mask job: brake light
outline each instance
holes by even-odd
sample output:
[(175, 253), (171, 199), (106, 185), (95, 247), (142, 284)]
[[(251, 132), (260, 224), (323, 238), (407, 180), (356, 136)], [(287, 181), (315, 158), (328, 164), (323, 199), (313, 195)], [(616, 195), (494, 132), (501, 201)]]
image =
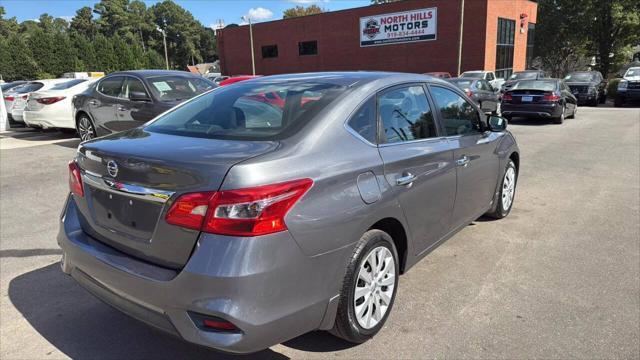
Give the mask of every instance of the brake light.
[(505, 93), (504, 95), (503, 93), (502, 100), (504, 102), (509, 102), (513, 100), (512, 95), (509, 93)]
[(543, 101), (549, 101), (553, 102), (558, 101), (562, 98), (558, 95), (553, 93), (545, 93), (543, 97)]
[(16, 99), (12, 96), (6, 96), (3, 98), (7, 101), (13, 101)]
[(38, 103), (46, 105), (49, 105), (60, 101), (66, 98), (67, 97), (61, 96), (57, 97), (51, 97), (41, 98), (35, 99)]
[(23, 100), (27, 100), (28, 99), (28, 95), (23, 95), (22, 98)]
[(83, 197), (84, 195), (83, 185), (81, 177), (81, 172), (79, 167), (76, 162), (72, 160), (68, 163), (69, 173), (69, 187), (71, 192), (79, 197)]
[(166, 216), (166, 221), (171, 224), (216, 234), (239, 236), (258, 236), (288, 230), (283, 217), (314, 183), (311, 179), (301, 179), (287, 182), (237, 190), (225, 190), (218, 192), (189, 193), (181, 196), (174, 202)]

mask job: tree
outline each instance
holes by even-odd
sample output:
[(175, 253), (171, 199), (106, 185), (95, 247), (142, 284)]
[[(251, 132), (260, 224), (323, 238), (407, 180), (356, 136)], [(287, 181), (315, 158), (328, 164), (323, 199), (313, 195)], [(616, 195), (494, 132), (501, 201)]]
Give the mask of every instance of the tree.
[(311, 5), (307, 7), (300, 6), (296, 6), (293, 8), (287, 9), (283, 11), (283, 17), (284, 19), (297, 17), (310, 15), (322, 13), (326, 11), (326, 10), (316, 5)]
[(75, 12), (77, 13), (72, 20), (70, 26), (71, 31), (76, 34), (78, 34), (90, 39), (93, 39), (97, 33), (97, 24), (93, 20), (93, 15), (91, 7), (83, 7)]
[(7, 70), (6, 78), (10, 80), (23, 79), (32, 79), (36, 77), (37, 65), (33, 59), (30, 49), (19, 34), (15, 34), (10, 37), (8, 42), (9, 62), (11, 64), (11, 68)]

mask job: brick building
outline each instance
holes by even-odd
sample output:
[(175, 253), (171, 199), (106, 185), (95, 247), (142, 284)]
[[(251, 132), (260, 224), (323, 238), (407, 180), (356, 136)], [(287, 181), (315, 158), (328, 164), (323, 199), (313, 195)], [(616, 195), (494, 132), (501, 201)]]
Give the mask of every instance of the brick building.
[[(407, 0), (314, 15), (254, 24), (253, 33), (256, 74), (265, 75), (298, 72), (354, 70), (378, 70), (422, 73), (436, 71), (446, 71), (455, 76), (457, 72), (463, 0)], [(509, 76), (511, 72), (525, 69), (532, 53), (538, 3), (531, 0), (465, 0), (462, 43), (461, 70), (496, 70), (498, 77)], [(222, 72), (229, 75), (252, 74), (250, 26), (226, 27), (218, 32), (218, 48)]]

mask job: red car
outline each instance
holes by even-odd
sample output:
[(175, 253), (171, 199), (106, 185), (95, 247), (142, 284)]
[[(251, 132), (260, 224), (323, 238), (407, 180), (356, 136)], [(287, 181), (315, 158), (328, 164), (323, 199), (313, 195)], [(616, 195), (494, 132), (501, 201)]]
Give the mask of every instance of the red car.
[(260, 77), (262, 75), (240, 75), (238, 76), (234, 76), (220, 82), (218, 86), (224, 86), (232, 84), (238, 82)]

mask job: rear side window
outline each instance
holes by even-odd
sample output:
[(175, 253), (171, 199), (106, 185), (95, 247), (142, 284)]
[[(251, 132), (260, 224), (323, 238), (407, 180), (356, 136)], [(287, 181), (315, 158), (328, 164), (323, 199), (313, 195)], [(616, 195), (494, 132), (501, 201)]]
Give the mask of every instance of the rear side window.
[(385, 93), (378, 98), (378, 113), (382, 126), (380, 143), (394, 143), (436, 137), (437, 135), (434, 118), (422, 86), (417, 85), (409, 87), (395, 89)]
[(153, 76), (146, 79), (151, 91), (156, 97), (162, 101), (179, 101), (189, 99), (195, 96), (203, 93), (215, 87), (213, 83), (203, 78), (184, 76)]
[(50, 89), (52, 90), (61, 90), (68, 89), (74, 86), (87, 81), (86, 79), (76, 79), (74, 80), (70, 80), (70, 81), (57, 84)]
[(330, 103), (346, 91), (346, 86), (317, 82), (287, 82), (277, 83), (252, 81), (236, 83), (232, 86), (222, 87), (195, 99), (162, 116), (145, 128), (146, 130), (177, 135), (221, 139), (258, 140), (275, 140), (289, 136), (297, 131), (306, 123), (310, 121)]
[(32, 82), (15, 88), (15, 92), (18, 93), (27, 93), (36, 91), (40, 89), (44, 86), (44, 84), (39, 82)]
[(475, 107), (458, 94), (448, 89), (436, 86), (432, 86), (431, 91), (441, 115), (442, 123), (446, 136), (467, 135), (481, 133), (481, 128), (479, 114)]
[(377, 130), (375, 114), (375, 98), (371, 98), (362, 106), (360, 108), (348, 122), (348, 126), (358, 134), (371, 143), (375, 144), (377, 141)]
[(113, 77), (107, 78), (103, 80), (99, 83), (97, 88), (99, 92), (105, 95), (116, 97), (120, 95), (122, 84), (123, 78), (124, 77), (120, 76)]

